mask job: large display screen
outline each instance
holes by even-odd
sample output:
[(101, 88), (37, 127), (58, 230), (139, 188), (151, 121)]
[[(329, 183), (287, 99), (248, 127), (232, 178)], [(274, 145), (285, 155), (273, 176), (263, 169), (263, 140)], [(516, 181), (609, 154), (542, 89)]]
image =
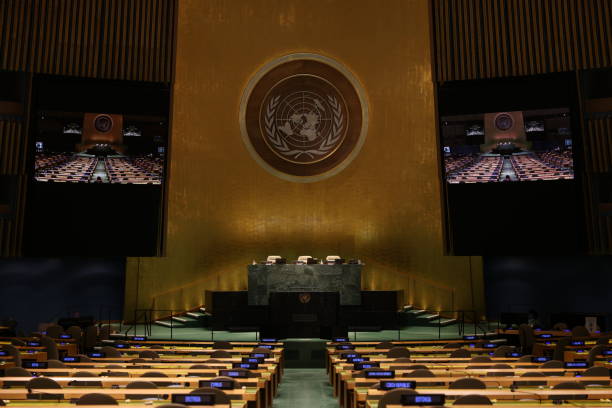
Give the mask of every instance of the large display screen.
[(570, 117), (570, 110), (566, 108), (482, 113), (441, 117), (441, 122), (445, 176), (447, 182), (453, 184), (557, 180), (574, 179), (574, 171)]

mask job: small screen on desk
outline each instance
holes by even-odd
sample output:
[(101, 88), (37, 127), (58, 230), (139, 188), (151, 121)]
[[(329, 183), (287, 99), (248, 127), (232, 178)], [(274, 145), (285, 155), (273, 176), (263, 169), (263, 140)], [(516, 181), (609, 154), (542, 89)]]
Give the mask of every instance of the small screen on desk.
[(584, 346), (585, 344), (585, 342), (583, 341), (572, 341), (571, 344), (573, 346)]
[(378, 362), (367, 362), (365, 363), (355, 363), (354, 366), (354, 370), (360, 370), (358, 371), (368, 368), (380, 367), (380, 363)]
[(401, 404), (405, 406), (421, 405), (432, 406), (441, 406), (445, 404), (445, 394), (402, 394), (401, 397)]
[(202, 380), (200, 381), (199, 382), (199, 387), (217, 388), (218, 389), (229, 390), (234, 389), (234, 385), (235, 383), (234, 381), (222, 380)]
[(462, 337), (464, 338), (462, 339), (467, 340), (476, 340), (476, 336), (474, 335), (467, 335)]
[(133, 341), (146, 341), (147, 339), (147, 337), (145, 336), (134, 336), (130, 339)]
[(9, 354), (5, 351), (0, 351), (0, 356), (6, 356)]
[(269, 343), (276, 343), (277, 341), (277, 339), (275, 338), (263, 338), (259, 341), (266, 343), (266, 342)]
[(341, 359), (346, 359), (360, 357), (360, 354), (356, 353), (343, 353), (339, 356), (341, 356)]
[(380, 384), (380, 389), (387, 390), (389, 390), (399, 388), (405, 388), (412, 389), (416, 388), (416, 382), (414, 381), (381, 381)]
[(365, 373), (365, 377), (368, 378), (394, 378), (395, 376), (395, 371), (391, 370), (386, 370), (384, 371), (368, 371)]
[(129, 346), (128, 344), (122, 343), (116, 343), (112, 345), (116, 348), (128, 348)]
[(549, 357), (539, 356), (537, 357), (533, 357), (532, 356), (531, 361), (535, 363), (546, 362), (552, 359)]
[(347, 342), (350, 340), (346, 337), (336, 337), (331, 340), (334, 342)]
[(72, 337), (71, 335), (67, 334), (60, 334), (59, 338), (62, 339), (71, 339)]
[(258, 364), (260, 363), (264, 363), (264, 358), (247, 357), (243, 357), (242, 359), (242, 363), (254, 363)]
[(514, 352), (508, 352), (510, 353), (506, 353), (506, 357), (521, 357), (522, 355), (522, 353)]
[(242, 368), (251, 370), (255, 370), (258, 369), (258, 364), (256, 363), (232, 363), (232, 367), (235, 368)]
[(236, 378), (248, 378), (248, 371), (225, 370), (220, 370), (219, 372), (219, 376), (233, 377)]
[(353, 345), (337, 345), (336, 348), (336, 350), (354, 350), (355, 348), (355, 346)]
[(64, 362), (80, 362), (81, 358), (78, 356), (66, 356), (62, 358), (63, 363)]
[(565, 362), (564, 364), (565, 368), (586, 368), (588, 367), (588, 363), (586, 362), (579, 362), (575, 361), (573, 362)]
[(258, 346), (258, 347), (267, 349), (272, 350), (276, 347), (275, 346), (267, 344), (262, 344)]
[(40, 347), (41, 345), (41, 343), (39, 342), (33, 341), (30, 341), (26, 342), (26, 344), (28, 347)]
[(260, 358), (265, 359), (270, 357), (270, 354), (268, 353), (251, 353), (250, 356), (252, 358)]
[(213, 394), (201, 393), (203, 394), (172, 394), (172, 403), (187, 405), (215, 405), (215, 395)]
[(545, 333), (543, 334), (539, 334), (538, 337), (541, 338), (552, 338), (552, 334), (549, 334)]
[(22, 361), (22, 364), (24, 368), (35, 368), (44, 369), (48, 368), (48, 364), (47, 362), (27, 361)]
[(608, 350), (603, 350), (602, 353), (602, 355), (612, 355), (612, 349), (606, 349)]
[(484, 348), (495, 348), (499, 345), (495, 343), (485, 343), (484, 346)]
[(88, 353), (89, 358), (90, 357), (97, 358), (104, 358), (106, 354), (103, 352), (92, 352)]
[(346, 360), (348, 364), (349, 363), (360, 363), (370, 361), (370, 358), (368, 357), (356, 357), (354, 358), (350, 358)]

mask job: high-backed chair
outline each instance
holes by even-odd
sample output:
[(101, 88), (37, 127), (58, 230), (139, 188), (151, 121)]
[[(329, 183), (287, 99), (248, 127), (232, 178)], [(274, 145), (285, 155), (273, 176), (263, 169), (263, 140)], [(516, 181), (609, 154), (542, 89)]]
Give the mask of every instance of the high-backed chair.
[(563, 322), (558, 322), (553, 325), (552, 330), (559, 331), (567, 330), (568, 328), (567, 324)]
[(45, 352), (47, 353), (47, 358), (50, 359), (58, 360), (59, 359), (59, 355), (57, 345), (54, 339), (51, 338), (47, 336), (42, 336), (40, 339), (41, 346), (45, 348)]
[(16, 367), (21, 367), (21, 358), (20, 351), (14, 346), (9, 344), (5, 344), (0, 346), (0, 349), (4, 351), (10, 356), (12, 357), (12, 361)]
[(608, 348), (604, 345), (596, 345), (590, 349), (588, 354), (587, 361), (590, 366), (592, 366), (596, 360), (597, 356), (602, 354), (605, 349), (607, 349)]
[[(544, 386), (548, 384), (545, 380), (541, 381), (535, 380), (527, 380), (523, 381), (515, 381), (514, 384), (516, 386)], [(519, 376), (522, 377), (545, 377), (545, 374), (537, 372), (528, 372), (521, 375)]]
[[(12, 367), (5, 369), (4, 374), (7, 377), (18, 377), (31, 378), (32, 374), (27, 370), (23, 368), (19, 367)], [(27, 385), (28, 381), (3, 381), (3, 386), (12, 387), (23, 387)]]
[[(560, 383), (553, 386), (553, 390), (584, 390), (586, 389), (585, 385), (577, 382), (570, 381), (566, 382)], [(589, 395), (583, 394), (579, 394), (574, 393), (566, 395), (551, 395), (550, 398), (552, 400), (568, 400), (583, 399), (587, 399)]]
[(492, 357), (506, 357), (506, 353), (510, 353), (515, 351), (515, 347), (513, 346), (504, 345), (497, 347), (493, 353)]
[[(47, 360), (48, 368), (67, 368), (67, 366), (62, 362), (58, 360), (50, 359), (51, 360)], [(65, 372), (61, 371), (63, 372), (48, 372), (44, 375), (51, 376), (60, 376), (58, 377), (65, 376), (69, 376), (69, 372)]]
[(610, 337), (606, 336), (605, 337), (601, 337), (597, 339), (596, 344), (599, 345), (608, 345), (610, 340)]
[(100, 351), (104, 353), (107, 358), (120, 358), (122, 357), (121, 353), (117, 348), (110, 346), (104, 346), (100, 348)]
[(390, 349), (394, 347), (395, 346), (392, 342), (388, 341), (382, 341), (384, 342), (377, 343), (374, 348), (377, 349)]
[(532, 327), (526, 324), (521, 324), (519, 327), (519, 338), (522, 352), (526, 354), (531, 354), (532, 350), (535, 340), (533, 331)]
[(572, 337), (590, 337), (590, 333), (586, 327), (584, 326), (576, 326), (572, 328)]
[(22, 340), (17, 338), (12, 338), (10, 344), (17, 347), (24, 347), (28, 344), (26, 342)]
[(218, 350), (226, 350), (230, 349), (230, 351), (233, 347), (231, 343), (226, 341), (215, 341), (212, 346), (213, 349)]
[(482, 381), (476, 378), (461, 378), (456, 380), (449, 384), (449, 389), (486, 389), (486, 384)]
[(85, 330), (85, 331), (82, 344), (85, 351), (92, 349), (96, 344), (97, 340), (97, 327), (94, 325), (89, 325)]
[[(102, 382), (93, 380), (91, 381), (72, 381), (68, 384), (71, 386), (94, 387), (102, 387)], [(85, 371), (78, 371), (73, 373), (71, 377), (76, 378), (90, 378), (97, 377), (97, 375), (91, 372)]]
[(562, 361), (564, 360), (564, 353), (566, 350), (567, 346), (569, 346), (571, 339), (567, 337), (563, 338), (560, 338), (555, 346), (553, 353), (553, 360), (557, 360)]
[(471, 356), (471, 352), (467, 349), (463, 348), (459, 348), (454, 350), (450, 353), (450, 358), (470, 358)]
[(233, 355), (229, 352), (224, 350), (216, 350), (211, 353), (211, 357), (216, 358), (231, 358), (232, 356)]
[(63, 328), (60, 326), (56, 324), (52, 324), (46, 328), (46, 335), (49, 337), (56, 339), (63, 333)]
[(157, 359), (159, 358), (159, 354), (156, 352), (152, 350), (143, 350), (139, 352), (139, 358), (144, 358)]
[[(153, 371), (149, 371), (141, 375), (140, 378), (166, 378), (169, 376), (168, 375), (162, 372)], [(167, 382), (161, 381), (152, 381), (152, 383), (158, 386), (166, 386), (170, 384), (166, 381)]]
[(39, 393), (32, 393), (31, 390), (38, 389), (63, 389), (54, 379), (43, 377), (36, 377), (38, 378), (33, 378), (27, 383), (26, 387), (28, 391), (27, 399), (54, 400), (59, 400), (64, 399), (64, 394)]
[(486, 396), (481, 395), (477, 394), (472, 394), (468, 395), (465, 395), (458, 398), (453, 402), (453, 405), (492, 405), (491, 400)]
[(401, 399), (402, 395), (411, 394), (417, 394), (417, 392), (411, 389), (403, 388), (400, 388), (388, 391), (381, 397), (378, 403), (378, 408), (385, 408), (389, 405), (398, 405), (401, 403)]
[[(419, 369), (415, 369), (414, 371), (405, 373), (402, 375), (403, 377), (418, 378), (434, 378), (437, 376), (433, 372), (426, 368), (421, 368)], [(444, 383), (430, 382), (419, 382), (418, 385), (422, 387), (429, 387), (429, 386), (433, 387), (441, 385), (444, 385)]]
[[(147, 381), (134, 381), (127, 384), (126, 387), (128, 389), (158, 389), (157, 385), (151, 382)], [(152, 394), (128, 394), (125, 398), (134, 399), (141, 399), (160, 398), (160, 395)]]
[(610, 385), (610, 380), (590, 380), (589, 377), (606, 377), (610, 378), (611, 374), (610, 369), (602, 366), (589, 367), (591, 368), (586, 370), (581, 374), (582, 378), (579, 382), (586, 385), (601, 385), (606, 386)]
[(390, 358), (399, 358), (403, 357), (408, 358), (410, 357), (410, 350), (405, 347), (392, 347), (387, 353), (387, 357)]
[(99, 393), (90, 393), (83, 395), (76, 400), (75, 404), (78, 405), (118, 405), (118, 402), (111, 396), (107, 394)]
[(215, 388), (201, 387), (190, 392), (190, 394), (211, 394), (211, 393), (215, 395), (215, 404), (231, 404), (230, 397), (226, 393), (221, 390)]
[(512, 366), (502, 363), (498, 363), (500, 364), (495, 364), (491, 366), (490, 370), (508, 370), (506, 371), (495, 371), (487, 372), (486, 376), (491, 377), (495, 377), (514, 376), (514, 371), (512, 371)]

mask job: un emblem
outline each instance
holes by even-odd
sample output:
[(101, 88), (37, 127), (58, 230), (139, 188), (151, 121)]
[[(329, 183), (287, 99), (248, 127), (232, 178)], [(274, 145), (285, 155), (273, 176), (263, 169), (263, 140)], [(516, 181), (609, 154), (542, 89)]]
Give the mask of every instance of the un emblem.
[(275, 175), (291, 181), (308, 182), (320, 180), (333, 175), (345, 168), (358, 153), (366, 135), (368, 110), (360, 85), (348, 70), (329, 58), (311, 54), (294, 54), (274, 61), (264, 67), (252, 78), (243, 95), (240, 112), (240, 120), (243, 139), (249, 151), (258, 163)]

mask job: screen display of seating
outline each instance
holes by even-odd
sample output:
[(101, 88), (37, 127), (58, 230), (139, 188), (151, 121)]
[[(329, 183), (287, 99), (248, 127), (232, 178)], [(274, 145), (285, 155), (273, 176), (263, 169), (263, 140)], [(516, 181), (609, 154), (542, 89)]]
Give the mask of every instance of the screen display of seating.
[(447, 116), (441, 118), (442, 145), (446, 181), (451, 184), (559, 180), (574, 179), (574, 169), (569, 108), (550, 109), (483, 113), (465, 115)]
[(163, 183), (166, 152), (166, 139), (165, 121), (155, 117), (134, 116), (108, 113), (46, 111), (38, 116), (37, 133), (35, 143), (35, 161), (34, 177), (37, 182), (56, 183), (143, 184), (159, 185)]

